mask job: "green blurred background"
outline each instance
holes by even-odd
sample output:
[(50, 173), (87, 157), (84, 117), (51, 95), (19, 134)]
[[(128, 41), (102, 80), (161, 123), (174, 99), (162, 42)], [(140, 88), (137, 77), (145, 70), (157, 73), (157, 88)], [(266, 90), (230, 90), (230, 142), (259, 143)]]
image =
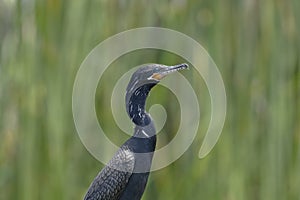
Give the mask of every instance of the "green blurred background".
[[(197, 156), (206, 129), (210, 118), (210, 103), (207, 89), (200, 75), (193, 70), (182, 72), (191, 83), (196, 92), (201, 103), (201, 122), (197, 137), (186, 153), (178, 160), (166, 168), (152, 173), (143, 199), (222, 199), (226, 200), (257, 199), (300, 199), (300, 17), (300, 0), (244, 0), (188, 1), (184, 0), (154, 1), (98, 0), (93, 1), (65, 0), (0, 0), (0, 199), (82, 199), (90, 183), (103, 165), (91, 156), (80, 141), (75, 129), (71, 109), (73, 84), (77, 70), (85, 57), (97, 44), (112, 35), (128, 29), (145, 26), (156, 26), (170, 28), (187, 34), (202, 44), (208, 51), (216, 63), (223, 77), (228, 99), (227, 116), (223, 132), (217, 144), (209, 156), (201, 160)], [(116, 125), (109, 109), (111, 92), (116, 81), (131, 67), (144, 63), (153, 63), (174, 64), (184, 61), (177, 56), (164, 51), (152, 50), (140, 50), (121, 57), (106, 71), (96, 94), (96, 107), (99, 121), (110, 138), (117, 144), (122, 144), (127, 138)], [(164, 128), (158, 138), (158, 148), (167, 144), (174, 136), (180, 119), (179, 106), (174, 95), (166, 89), (159, 86), (152, 93), (148, 102), (148, 107), (155, 103), (161, 104), (167, 109), (168, 119)]]

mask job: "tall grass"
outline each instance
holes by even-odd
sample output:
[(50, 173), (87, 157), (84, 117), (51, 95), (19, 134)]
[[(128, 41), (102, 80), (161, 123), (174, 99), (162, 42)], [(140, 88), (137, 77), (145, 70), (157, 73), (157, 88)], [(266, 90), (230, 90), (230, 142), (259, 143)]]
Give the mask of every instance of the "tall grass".
[[(0, 6), (0, 199), (81, 199), (94, 176), (103, 166), (89, 154), (81, 143), (75, 129), (72, 116), (71, 104), (72, 88), (76, 73), (81, 63), (90, 50), (106, 38), (121, 31), (142, 26), (159, 26), (174, 29), (189, 35), (201, 43), (208, 51), (218, 66), (224, 79), (228, 101), (227, 119), (220, 139), (215, 148), (206, 159), (198, 160), (197, 154), (210, 118), (210, 102), (206, 87), (200, 76), (193, 70), (183, 73), (191, 82), (201, 102), (202, 116), (198, 136), (187, 152), (178, 160), (166, 168), (152, 173), (143, 199), (238, 199), (280, 199), (300, 199), (300, 65), (299, 60), (300, 36), (300, 2), (296, 0), (278, 1), (220, 1), (175, 0), (171, 1), (105, 1), (68, 1), (50, 0), (40, 1), (2, 0)], [(173, 64), (182, 60), (176, 56), (163, 51), (149, 50), (141, 50), (127, 55), (116, 61), (106, 73), (97, 92), (96, 105), (98, 116), (109, 135), (117, 144), (121, 144), (126, 138), (117, 127), (107, 106), (114, 83), (126, 70), (141, 63), (153, 62)], [(165, 128), (159, 138), (159, 145), (163, 146), (171, 139), (179, 121), (175, 97), (165, 89), (158, 87), (148, 103), (161, 103), (166, 107), (169, 117)]]

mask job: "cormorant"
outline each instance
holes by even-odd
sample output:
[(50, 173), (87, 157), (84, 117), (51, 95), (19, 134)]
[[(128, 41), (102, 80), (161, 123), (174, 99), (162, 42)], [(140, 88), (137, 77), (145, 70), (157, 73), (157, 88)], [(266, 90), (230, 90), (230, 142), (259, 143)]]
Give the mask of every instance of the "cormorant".
[(135, 125), (134, 135), (124, 143), (105, 167), (101, 170), (92, 183), (84, 199), (89, 200), (140, 200), (144, 192), (147, 182), (154, 152), (156, 144), (156, 131), (150, 116), (145, 110), (145, 105), (146, 99), (150, 91), (163, 77), (172, 72), (187, 68), (189, 66), (186, 63), (173, 66), (167, 66), (159, 64), (148, 64), (141, 67), (136, 71), (133, 74), (126, 90), (126, 111), (132, 121)]

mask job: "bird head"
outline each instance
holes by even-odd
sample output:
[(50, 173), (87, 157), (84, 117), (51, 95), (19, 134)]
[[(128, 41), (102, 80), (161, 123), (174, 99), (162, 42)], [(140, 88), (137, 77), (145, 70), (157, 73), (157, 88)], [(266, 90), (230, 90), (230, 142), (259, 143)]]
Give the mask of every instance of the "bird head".
[(160, 82), (165, 76), (173, 72), (188, 68), (188, 65), (185, 63), (176, 65), (172, 66), (168, 66), (159, 64), (149, 64), (141, 66), (141, 67), (134, 72), (128, 85), (127, 89), (127, 93), (135, 92), (138, 88), (144, 85), (148, 84), (153, 86)]
[[(148, 64), (142, 66), (134, 72), (131, 78), (127, 87), (126, 94), (126, 109), (129, 116), (133, 121), (134, 123), (139, 124), (146, 124), (149, 122), (149, 118), (147, 118), (147, 115), (143, 115), (145, 107), (145, 103), (147, 96), (151, 89), (153, 87), (161, 81), (164, 77), (173, 72), (184, 69), (188, 68), (188, 65), (185, 63), (177, 65), (169, 66), (158, 64)], [(143, 116), (146, 116), (145, 120), (144, 120)], [(141, 117), (138, 116), (140, 113)], [(141, 123), (138, 122), (140, 119)]]

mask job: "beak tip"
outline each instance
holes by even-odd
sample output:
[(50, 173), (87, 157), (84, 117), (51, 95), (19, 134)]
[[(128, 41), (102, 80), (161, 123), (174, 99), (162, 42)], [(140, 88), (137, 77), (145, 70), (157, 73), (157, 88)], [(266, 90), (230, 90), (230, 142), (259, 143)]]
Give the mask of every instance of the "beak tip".
[(189, 69), (189, 65), (186, 63), (181, 64), (183, 65), (183, 69)]
[(189, 69), (189, 65), (187, 63), (184, 63), (177, 65), (174, 67), (179, 68), (179, 70), (185, 69)]

